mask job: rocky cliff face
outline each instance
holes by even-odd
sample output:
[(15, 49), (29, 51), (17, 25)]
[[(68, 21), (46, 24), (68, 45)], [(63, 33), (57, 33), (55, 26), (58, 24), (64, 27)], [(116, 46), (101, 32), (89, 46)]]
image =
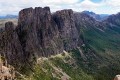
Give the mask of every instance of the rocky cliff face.
[(22, 61), (23, 63), (23, 59), (21, 57), (25, 58), (24, 57), (22, 47), (18, 38), (18, 36), (14, 28), (14, 24), (11, 22), (7, 22), (5, 25), (5, 30), (2, 30), (0, 33), (0, 51), (1, 55), (5, 57), (8, 61), (8, 63), (13, 63), (11, 64), (19, 66)]
[(61, 38), (63, 43), (62, 43), (65, 50), (68, 50), (66, 51), (73, 49), (77, 47), (78, 39), (79, 36), (78, 33), (76, 26), (75, 27), (74, 15), (72, 10), (60, 10), (62, 11), (57, 11), (57, 12), (53, 14), (53, 18), (56, 23), (58, 27), (60, 38)]
[(26, 58), (29, 59), (28, 57), (31, 56), (37, 57), (42, 56), (50, 56), (51, 54), (55, 54), (60, 52), (61, 50), (59, 46), (61, 44), (57, 44), (60, 42), (56, 40), (59, 40), (59, 36), (57, 28), (57, 26), (53, 20), (51, 16), (50, 10), (49, 7), (41, 8), (42, 7), (38, 7), (34, 9), (31, 8), (25, 9), (21, 11), (20, 10), (19, 17), (17, 31), (18, 32), (20, 43), (21, 41), (22, 48), (24, 52)]
[(38, 7), (34, 9), (31, 8), (25, 9), (21, 11), (20, 10), (19, 17), (17, 30), (19, 37), (19, 39), (21, 43), (23, 50), (24, 51), (27, 58), (28, 58), (29, 54), (30, 55), (34, 56), (33, 55), (37, 57), (42, 56), (51, 56), (49, 55), (54, 54), (61, 53), (64, 49), (66, 50), (70, 50), (77, 47), (78, 35), (75, 25), (73, 17), (73, 11), (71, 10), (67, 10), (57, 11), (56, 13), (52, 14), (51, 13), (49, 7), (41, 8), (42, 7)]
[(53, 14), (51, 14), (50, 9), (49, 7), (43, 7), (45, 8), (37, 7), (35, 9), (31, 8), (24, 9), (19, 12), (18, 24), (16, 28), (14, 30), (14, 26), (12, 22), (10, 22), (6, 23), (5, 28), (5, 30), (1, 31), (0, 38), (1, 42), (2, 40), (1, 48), (1, 52), (6, 55), (6, 56), (10, 62), (10, 63), (14, 63), (11, 61), (13, 61), (22, 60), (20, 59), (26, 60), (30, 62), (34, 60), (33, 59), (43, 56), (48, 57), (48, 56), (56, 54), (61, 53), (64, 51), (62, 50), (67, 50), (67, 51), (77, 48), (78, 40), (79, 37), (78, 32), (76, 28), (74, 18), (74, 14), (72, 10), (64, 10), (58, 11)]

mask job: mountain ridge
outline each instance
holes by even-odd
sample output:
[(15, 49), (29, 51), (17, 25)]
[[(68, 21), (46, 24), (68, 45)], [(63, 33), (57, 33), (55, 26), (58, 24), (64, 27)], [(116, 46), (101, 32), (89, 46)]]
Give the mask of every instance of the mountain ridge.
[(0, 19), (15, 19), (19, 17), (17, 15), (7, 14), (9, 15), (1, 16), (0, 15)]
[(90, 16), (99, 21), (107, 20), (106, 19), (110, 16), (107, 14), (97, 14), (91, 11), (92, 12), (88, 11), (84, 11), (81, 13), (84, 13)]

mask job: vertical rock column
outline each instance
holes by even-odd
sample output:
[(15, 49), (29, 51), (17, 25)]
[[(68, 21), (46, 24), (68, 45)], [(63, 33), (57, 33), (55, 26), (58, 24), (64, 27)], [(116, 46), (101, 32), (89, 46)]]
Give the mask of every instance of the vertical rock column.
[(78, 32), (75, 25), (74, 16), (73, 12), (70, 8), (69, 10), (65, 10), (57, 11), (57, 12), (53, 14), (53, 17), (58, 26), (59, 32), (60, 32), (60, 36), (63, 42), (63, 45), (64, 49), (68, 51), (69, 50), (71, 50), (77, 47), (78, 40), (79, 34), (78, 36)]
[(8, 64), (11, 64), (15, 66), (19, 66), (20, 68), (19, 64), (20, 66), (21, 64), (24, 60), (24, 55), (23, 54), (22, 47), (18, 38), (18, 36), (14, 28), (14, 24), (12, 22), (9, 22), (5, 23), (5, 29), (1, 37), (1, 45), (2, 51), (1, 55), (5, 58), (7, 59)]
[(48, 7), (40, 8), (42, 7), (36, 7), (35, 9), (31, 8), (24, 9), (20, 11), (19, 16), (17, 31), (19, 36), (19, 39), (22, 45), (22, 46), (26, 59), (32, 60), (32, 58), (37, 57), (45, 56), (45, 57), (55, 54), (60, 53), (62, 51), (61, 46), (60, 40), (59, 37), (59, 33), (57, 28), (58, 28), (51, 15), (50, 8)]

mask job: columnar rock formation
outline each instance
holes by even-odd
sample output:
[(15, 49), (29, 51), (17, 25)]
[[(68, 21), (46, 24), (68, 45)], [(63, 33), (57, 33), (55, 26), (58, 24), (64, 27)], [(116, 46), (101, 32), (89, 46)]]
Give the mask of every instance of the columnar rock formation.
[(61, 50), (58, 43), (59, 43), (59, 36), (57, 28), (57, 26), (53, 20), (51, 16), (50, 10), (49, 7), (41, 8), (42, 7), (38, 7), (34, 9), (31, 8), (25, 9), (21, 11), (20, 10), (19, 17), (17, 30), (19, 37), (19, 39), (21, 43), (23, 50), (25, 54), (25, 57), (28, 58), (28, 56), (30, 57), (29, 55), (36, 57), (43, 56), (50, 56), (52, 54), (60, 53), (58, 52)]
[[(5, 28), (5, 30), (1, 31), (0, 35), (0, 39), (2, 42), (2, 44), (0, 44), (2, 54), (8, 59), (9, 63), (14, 63), (26, 61), (26, 60), (30, 62), (34, 60), (33, 59), (43, 56), (48, 57), (48, 56), (60, 53), (62, 53), (63, 50), (67, 50), (67, 51), (77, 48), (78, 40), (79, 37), (78, 32), (75, 25), (74, 18), (74, 14), (72, 10), (64, 10), (58, 11), (52, 14), (51, 13), (49, 7), (43, 7), (45, 8), (37, 7), (35, 9), (31, 8), (24, 9), (20, 11), (19, 15), (18, 24), (16, 28), (14, 30), (14, 26), (12, 22), (10, 22), (6, 23)], [(18, 62), (15, 62), (16, 61)]]
[(58, 27), (59, 32), (60, 34), (59, 33), (61, 40), (62, 38), (63, 44), (62, 46), (63, 46), (65, 50), (69, 50), (73, 49), (77, 47), (78, 39), (79, 35), (78, 37), (78, 32), (75, 25), (74, 16), (73, 12), (70, 8), (69, 10), (65, 10), (57, 11), (57, 12), (53, 14), (54, 21), (55, 21)]
[(23, 62), (22, 58), (20, 57), (25, 57), (23, 55), (23, 51), (19, 40), (18, 37), (18, 36), (14, 28), (14, 24), (11, 22), (7, 22), (5, 25), (5, 30), (1, 31), (0, 34), (0, 42), (1, 40), (0, 45), (0, 51), (1, 55), (5, 57), (8, 61), (8, 63), (11, 63), (15, 65), (19, 66), (20, 63)]

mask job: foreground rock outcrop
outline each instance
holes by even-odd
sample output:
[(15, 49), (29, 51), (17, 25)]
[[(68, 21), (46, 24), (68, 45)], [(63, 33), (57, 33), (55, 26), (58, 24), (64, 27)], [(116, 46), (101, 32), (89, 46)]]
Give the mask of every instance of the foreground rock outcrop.
[(9, 65), (8, 65), (6, 60), (3, 61), (2, 59), (4, 58), (2, 57), (1, 56), (0, 54), (0, 80), (14, 80), (15, 78), (15, 74), (14, 67), (13, 67)]

